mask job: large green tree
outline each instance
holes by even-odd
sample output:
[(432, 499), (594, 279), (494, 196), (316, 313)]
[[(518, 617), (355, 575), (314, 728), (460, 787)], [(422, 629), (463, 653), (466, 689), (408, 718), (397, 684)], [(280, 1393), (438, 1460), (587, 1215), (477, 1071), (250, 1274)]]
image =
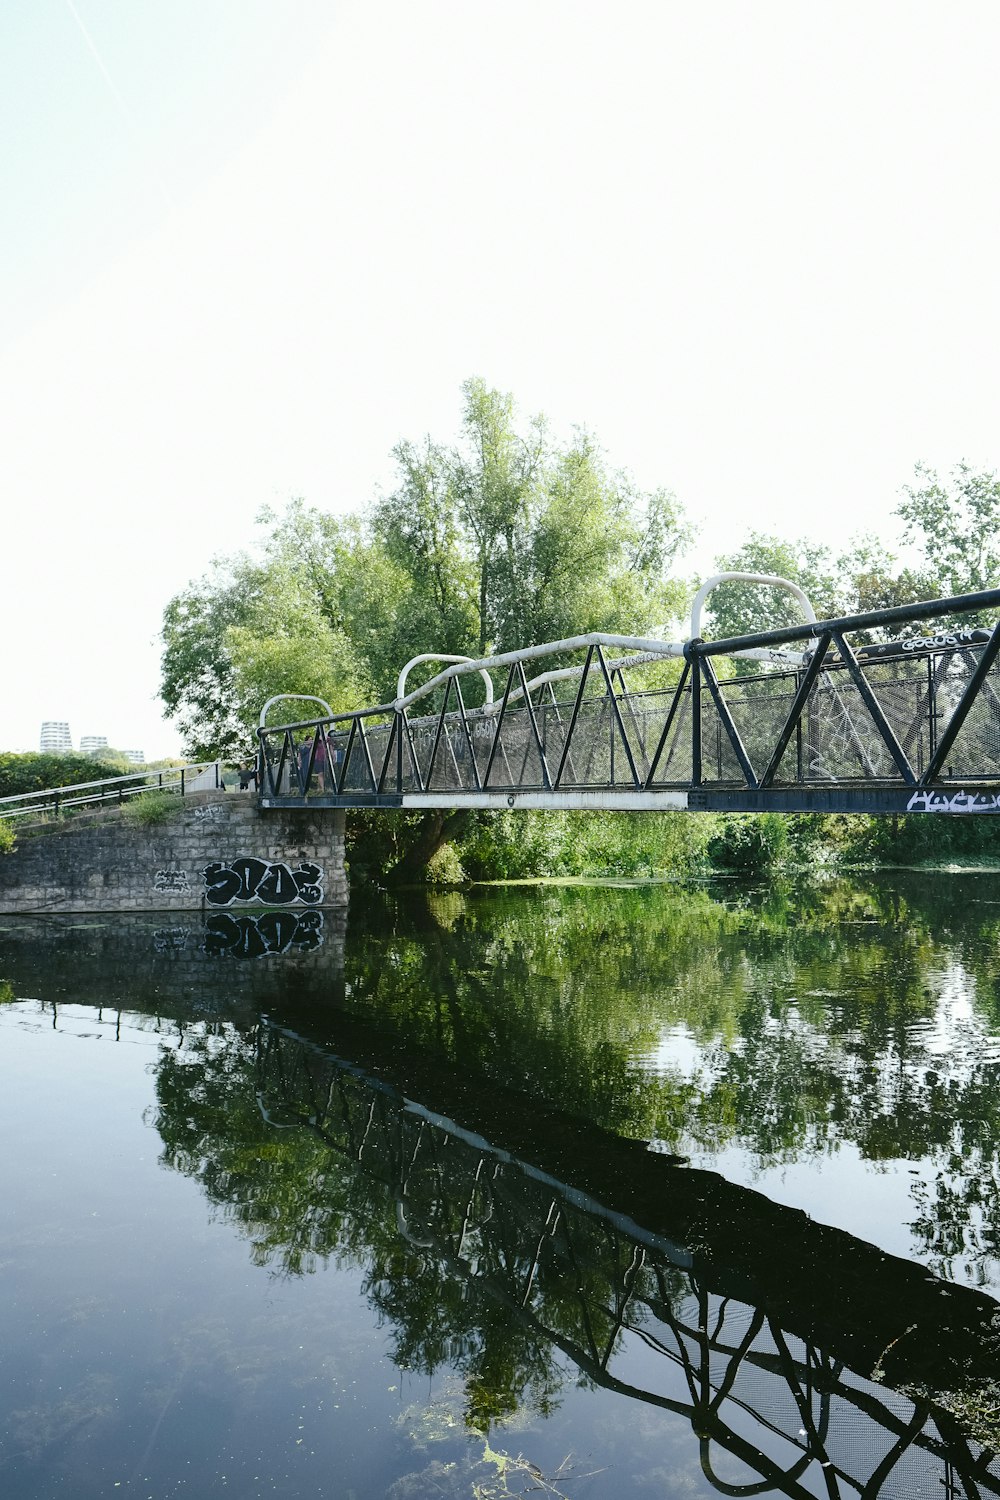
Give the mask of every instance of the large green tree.
[[(322, 535), (326, 519), (295, 502), (278, 526), (269, 515), (261, 519), (269, 534), (260, 559), (243, 554), (215, 561), (207, 574), (170, 600), (164, 613), (161, 696), (169, 713), (177, 718), (187, 752), (200, 757), (247, 754), (259, 709), (277, 691), (318, 694), (335, 708), (353, 706), (368, 694), (369, 684), (343, 623), (331, 582), (337, 571), (329, 567), (337, 537)], [(320, 541), (328, 543), (329, 556), (324, 558), (317, 552)]]
[(169, 602), (164, 616), (161, 695), (193, 754), (232, 753), (248, 744), (261, 703), (277, 692), (316, 693), (337, 709), (392, 699), (399, 669), (413, 655), (430, 651), (481, 655), (597, 629), (644, 630), (680, 612), (685, 590), (673, 571), (689, 536), (677, 502), (666, 490), (642, 495), (625, 475), (610, 470), (592, 438), (579, 432), (567, 443), (556, 443), (541, 417), (520, 424), (512, 398), (477, 379), (465, 382), (461, 435), (454, 445), (403, 442), (395, 449), (398, 483), (364, 515), (337, 519), (297, 501), (279, 518), (266, 513), (261, 553), (226, 558)]

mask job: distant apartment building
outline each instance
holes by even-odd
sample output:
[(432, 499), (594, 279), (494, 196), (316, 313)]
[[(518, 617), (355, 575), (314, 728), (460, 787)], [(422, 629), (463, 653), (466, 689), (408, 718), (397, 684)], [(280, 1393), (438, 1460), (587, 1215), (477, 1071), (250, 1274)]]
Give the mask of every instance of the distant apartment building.
[(127, 760), (132, 763), (139, 765), (145, 765), (145, 756), (143, 750), (126, 750), (122, 752)]
[(92, 755), (108, 747), (108, 742), (107, 737), (95, 735), (81, 736), (80, 745), (80, 753)]
[(40, 741), (40, 751), (57, 753), (71, 751), (73, 747), (69, 724), (62, 721), (44, 721), (41, 726)]

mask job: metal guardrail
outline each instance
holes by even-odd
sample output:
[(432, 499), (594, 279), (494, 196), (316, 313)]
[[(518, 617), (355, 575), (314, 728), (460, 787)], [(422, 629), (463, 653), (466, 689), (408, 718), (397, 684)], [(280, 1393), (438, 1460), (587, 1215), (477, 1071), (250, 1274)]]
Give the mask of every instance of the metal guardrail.
[[(258, 787), (262, 806), (490, 807), (716, 808), (731, 811), (1000, 812), (1000, 629), (956, 630), (954, 618), (1000, 611), (999, 589), (709, 642), (696, 638), (683, 643), (593, 634), (451, 665), (421, 687), (389, 704), (259, 729)], [(496, 679), (495, 701), (469, 708), (461, 690), (485, 671)], [(642, 684), (633, 690), (625, 676), (642, 666)]]
[(57, 818), (62, 814), (79, 808), (117, 805), (149, 791), (162, 790), (183, 796), (190, 792), (220, 788), (229, 769), (225, 762), (207, 761), (156, 771), (146, 771), (0, 798), (0, 818), (10, 820), (28, 816)]

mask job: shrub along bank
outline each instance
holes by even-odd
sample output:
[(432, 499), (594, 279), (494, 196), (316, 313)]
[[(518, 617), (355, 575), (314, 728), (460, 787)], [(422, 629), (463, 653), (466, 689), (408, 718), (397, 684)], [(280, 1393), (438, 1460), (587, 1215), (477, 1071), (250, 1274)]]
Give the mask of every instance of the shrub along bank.
[[(422, 872), (411, 870), (396, 877), (440, 884), (547, 877), (686, 877), (715, 873), (753, 877), (779, 871), (833, 866), (1000, 863), (1000, 818), (902, 816), (655, 813), (551, 813), (513, 811), (471, 814), (461, 834), (440, 847)], [(348, 821), (348, 859), (355, 876), (386, 884), (411, 835), (406, 814), (358, 814)]]

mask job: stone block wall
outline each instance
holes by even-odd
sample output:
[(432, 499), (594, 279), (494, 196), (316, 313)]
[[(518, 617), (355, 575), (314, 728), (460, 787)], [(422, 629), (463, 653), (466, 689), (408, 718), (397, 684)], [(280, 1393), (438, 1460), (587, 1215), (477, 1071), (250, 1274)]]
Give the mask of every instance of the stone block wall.
[(346, 908), (255, 912), (249, 907), (218, 912), (123, 913), (0, 915), (0, 999), (31, 997), (46, 1006), (92, 1006), (109, 1013), (144, 1014), (158, 1020), (221, 1019), (243, 1025), (255, 1025), (261, 1008), (305, 1007), (318, 1016), (343, 1003)]
[(210, 791), (185, 796), (165, 821), (148, 827), (135, 827), (115, 810), (20, 834), (15, 852), (0, 858), (0, 913), (218, 911), (231, 908), (304, 912), (317, 908), (345, 906), (348, 894), (344, 855), (344, 813), (339, 811), (300, 809), (261, 812), (253, 795)]

